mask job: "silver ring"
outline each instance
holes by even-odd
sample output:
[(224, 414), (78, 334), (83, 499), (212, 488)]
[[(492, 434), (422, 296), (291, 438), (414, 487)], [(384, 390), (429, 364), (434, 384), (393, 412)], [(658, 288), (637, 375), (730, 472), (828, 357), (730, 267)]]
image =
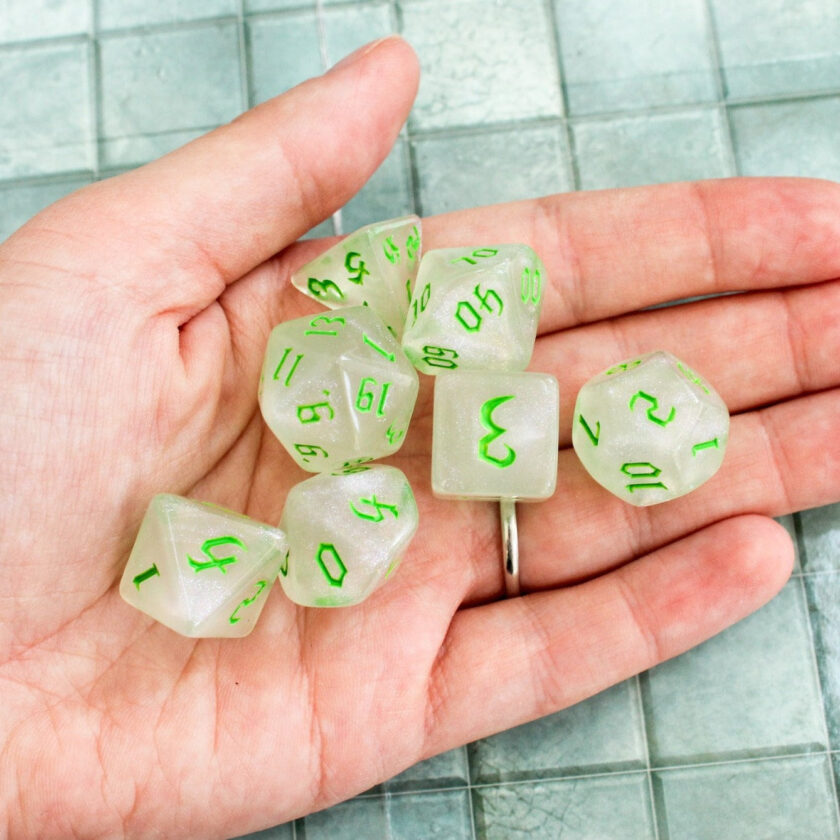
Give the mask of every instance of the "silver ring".
[(519, 550), (515, 501), (508, 499), (501, 499), (499, 503), (500, 507), (501, 536), (502, 542), (503, 563), (506, 597), (515, 597), (521, 594), (519, 567)]

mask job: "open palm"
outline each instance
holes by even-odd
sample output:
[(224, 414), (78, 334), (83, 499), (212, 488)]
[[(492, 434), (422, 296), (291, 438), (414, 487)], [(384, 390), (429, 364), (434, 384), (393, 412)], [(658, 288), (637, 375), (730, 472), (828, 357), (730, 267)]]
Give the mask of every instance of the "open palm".
[[(0, 829), (19, 837), (96, 836), (226, 837), (286, 820), (347, 798), (426, 756), (567, 706), (702, 641), (760, 606), (783, 585), (793, 562), (790, 540), (769, 517), (840, 499), (840, 186), (810, 180), (737, 180), (564, 196), (458, 213), (424, 221), (424, 248), (526, 241), (543, 256), (549, 279), (532, 369), (551, 372), (561, 381), (561, 445), (557, 494), (545, 503), (519, 507), (524, 597), (504, 601), (496, 509), (491, 503), (438, 501), (430, 494), (431, 387), (426, 379), (404, 447), (391, 459), (413, 483), (421, 527), (397, 575), (362, 605), (344, 610), (299, 609), (274, 588), (254, 634), (242, 640), (183, 639), (120, 601), (116, 587), (145, 507), (154, 492), (172, 492), (210, 500), (276, 524), (289, 488), (306, 477), (264, 427), (256, 402), (258, 372), (268, 333), (274, 324), (318, 309), (289, 285), (289, 273), (328, 243), (290, 243), (349, 199), (385, 156), (410, 108), (417, 82), (416, 59), (403, 41), (392, 39), (151, 165), (76, 193), (40, 214), (0, 248)], [(573, 398), (584, 380), (623, 357), (668, 348), (712, 380), (734, 413), (725, 467), (697, 493), (656, 508), (635, 509), (615, 499), (588, 478), (569, 447)], [(749, 293), (638, 312), (660, 302), (730, 290)]]

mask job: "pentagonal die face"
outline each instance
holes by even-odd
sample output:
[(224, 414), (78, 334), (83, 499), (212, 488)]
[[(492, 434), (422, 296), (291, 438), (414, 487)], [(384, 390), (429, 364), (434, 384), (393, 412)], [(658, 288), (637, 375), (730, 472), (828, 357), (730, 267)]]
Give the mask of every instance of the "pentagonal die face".
[(432, 465), (432, 488), (436, 495), (446, 497), (535, 501), (550, 497), (555, 490), (558, 452), (558, 383), (550, 374), (523, 372), (502, 373), (470, 371), (439, 377), (435, 384)]
[(265, 422), (302, 469), (314, 472), (334, 471), (351, 462), (385, 457), (400, 448), (411, 417), (418, 390), (418, 378), (416, 372), (381, 319), (367, 307), (353, 307), (332, 313), (285, 322), (274, 329), (269, 339), (260, 380), (259, 402)]
[(728, 439), (729, 415), (725, 403), (708, 383), (670, 353), (660, 351), (628, 360), (612, 367), (583, 386), (578, 395), (574, 414), (572, 440), (577, 455), (593, 478), (613, 493), (631, 504), (642, 506), (664, 502), (690, 492), (712, 477), (721, 465)]
[(161, 493), (153, 498), (145, 515), (120, 584), (120, 595), (130, 604), (182, 635), (193, 637), (239, 637), (247, 635), (255, 625), (287, 550), (285, 535), (280, 531), (218, 506)]
[(403, 473), (396, 468), (378, 465), (358, 468), (349, 474), (316, 476), (294, 486), (288, 495), (280, 527), (288, 530), (290, 548), (287, 562), (280, 570), (281, 585), (290, 600), (304, 606), (347, 606), (361, 602), (394, 571), (417, 528), (418, 516), (413, 493)]
[(409, 216), (369, 225), (358, 230), (294, 273), (291, 281), (296, 288), (330, 308), (365, 305), (376, 311), (394, 336), (401, 337), (411, 294), (420, 259), (421, 239), (421, 225), (418, 216)]
[(524, 370), (532, 355), (545, 280), (544, 266), (533, 250), (523, 244), (508, 244), (472, 249), (446, 249), (427, 252), (422, 259), (409, 309), (403, 341), (406, 354), (422, 373), (436, 374), (459, 370)]

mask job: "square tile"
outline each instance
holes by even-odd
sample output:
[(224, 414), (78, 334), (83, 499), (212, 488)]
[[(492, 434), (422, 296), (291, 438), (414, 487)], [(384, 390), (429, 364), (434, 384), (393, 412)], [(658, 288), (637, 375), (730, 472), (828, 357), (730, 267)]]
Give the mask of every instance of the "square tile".
[(402, 5), (403, 33), (419, 54), (422, 67), (420, 88), (410, 121), (415, 128), (425, 129), (498, 122), (525, 118), (559, 116), (562, 108), (557, 68), (544, 3), (540, 0), (509, 0), (493, 3), (489, 13), (487, 0), (419, 0)]
[(388, 791), (467, 786), (469, 778), (466, 747), (459, 747), (415, 764), (383, 784), (384, 789)]
[(801, 578), (794, 578), (771, 602), (749, 617), (696, 648), (658, 666), (643, 675), (642, 684), (652, 765), (767, 755), (783, 749), (801, 751), (826, 749), (826, 736), (818, 680), (813, 661), (812, 645)]
[(12, 48), (0, 51), (0, 87), (4, 104), (0, 110), (0, 179), (78, 170), (93, 169), (91, 94), (89, 83), (89, 50), (85, 43)]
[(232, 838), (232, 840), (295, 840), (294, 823), (290, 822), (281, 825), (251, 834), (238, 836), (237, 838)]
[[(840, 125), (840, 97), (828, 97), (784, 103), (734, 107), (730, 109), (730, 119), (739, 173), (746, 175), (788, 175), (840, 179), (840, 145), (837, 141), (837, 130)], [(840, 68), (838, 68), (838, 84), (840, 84)]]
[(309, 816), (305, 820), (305, 840), (379, 840), (424, 840), (428, 838), (445, 838), (449, 840), (467, 840), (473, 836), (467, 790), (438, 792), (431, 794), (410, 794), (357, 798)]
[(98, 0), (98, 23), (100, 30), (155, 24), (187, 21), (237, 15), (239, 5), (238, 0)]
[(796, 514), (790, 514), (779, 517), (776, 517), (776, 521), (783, 526), (788, 533), (792, 541), (794, 549), (794, 565), (793, 572), (801, 571), (801, 560), (799, 546), (799, 539), (797, 533)]
[(327, 57), (330, 66), (361, 46), (396, 31), (392, 21), (390, 4), (385, 0), (362, 6), (354, 5), (327, 7), (324, 13), (324, 25)]
[(34, 39), (41, 39), (87, 33), (91, 25), (91, 0), (4, 0), (0, 5), (0, 43)]
[(840, 5), (834, 0), (747, 0), (710, 0), (717, 31), (725, 89), (728, 96), (734, 98), (767, 96), (823, 90), (836, 90), (840, 85)]
[(398, 139), (393, 149), (357, 195), (348, 202), (342, 210), (342, 224), (344, 233), (348, 234), (369, 223), (407, 215), (414, 213), (414, 205), (410, 180), (410, 170), (405, 141)]
[(712, 61), (704, 0), (641, 0), (554, 0), (564, 79), (570, 114), (580, 114), (715, 101), (717, 97), (715, 70)]
[(496, 782), (622, 769), (642, 769), (647, 764), (642, 717), (636, 680), (632, 679), (619, 684), (589, 699), (557, 713), (476, 742), (468, 746), (474, 783)]
[(823, 700), (830, 744), (833, 749), (840, 749), (840, 573), (835, 571), (804, 575), (803, 580), (807, 594)]
[(309, 78), (320, 74), (323, 70), (321, 59), (316, 18), (314, 12), (303, 12), (249, 21), (247, 25), (247, 42), (249, 54), (250, 80), (250, 97), (252, 105), (270, 99)]
[(43, 209), (66, 195), (90, 183), (92, 179), (83, 177), (53, 182), (11, 186), (3, 188), (0, 184), (0, 243), (27, 221)]
[(803, 511), (798, 514), (801, 526), (803, 549), (802, 567), (804, 571), (820, 571), (840, 569), (840, 503)]
[(236, 24), (214, 24), (185, 29), (136, 35), (116, 35), (103, 37), (100, 42), (102, 101), (100, 156), (102, 167), (119, 167), (141, 163), (164, 154), (202, 133), (235, 117), (242, 109)]
[(474, 789), (477, 835), (484, 840), (614, 840), (651, 840), (655, 837), (648, 781), (644, 773), (634, 773), (563, 781), (495, 786)]
[(456, 136), (431, 137), (416, 140), (413, 145), (418, 176), (420, 197), (423, 214), (437, 214), (470, 207), (539, 196), (573, 189), (569, 174), (568, 155), (564, 132), (557, 126), (500, 131)]
[(659, 771), (653, 774), (657, 809), (663, 824), (660, 836), (673, 840), (774, 840), (835, 840), (839, 835), (828, 757), (821, 755), (801, 758), (778, 759)]
[(718, 109), (711, 108), (688, 112), (625, 117), (606, 120), (585, 120), (571, 125), (581, 189), (597, 189), (717, 177), (731, 174), (726, 150), (728, 139)]

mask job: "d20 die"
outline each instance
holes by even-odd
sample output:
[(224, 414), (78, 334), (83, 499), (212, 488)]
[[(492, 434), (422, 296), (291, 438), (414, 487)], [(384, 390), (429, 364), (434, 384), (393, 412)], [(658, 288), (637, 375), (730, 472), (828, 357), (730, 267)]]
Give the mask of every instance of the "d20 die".
[(287, 564), (281, 568), (280, 580), (287, 597), (302, 606), (348, 606), (364, 600), (396, 567), (417, 528), (418, 514), (412, 490), (404, 474), (396, 468), (378, 465), (358, 468), (348, 474), (319, 475), (293, 486), (287, 498), (280, 526), (288, 531), (290, 550)]
[(457, 373), (438, 378), (435, 384), (433, 424), (432, 487), (436, 495), (459, 498), (537, 500), (552, 496), (556, 485), (559, 427), (559, 401), (557, 380), (549, 374), (525, 372), (472, 372)]
[(421, 372), (435, 374), (456, 370), (524, 370), (532, 355), (545, 280), (545, 268), (536, 253), (526, 245), (512, 244), (470, 249), (459, 248), (428, 251), (422, 259), (410, 306), (402, 343), (406, 354)]
[(617, 496), (634, 505), (644, 506), (667, 501), (690, 492), (712, 477), (721, 465), (728, 439), (729, 415), (725, 403), (709, 384), (669, 352), (658, 351), (622, 362), (590, 380), (580, 389), (575, 406), (572, 438), (574, 449), (584, 466), (594, 479)]
[(402, 334), (408, 305), (419, 262), (421, 243), (421, 223), (417, 216), (408, 216), (365, 226), (348, 236), (317, 258), (298, 269), (292, 276), (292, 283), (296, 288), (330, 308), (367, 305), (379, 314), (392, 333), (399, 338)]
[(120, 593), (125, 601), (180, 634), (192, 637), (243, 637), (253, 629), (285, 556), (287, 545), (284, 532), (211, 504), (162, 493), (153, 498), (144, 517), (120, 584)]
[(370, 308), (361, 306), (282, 323), (273, 330), (269, 339), (260, 380), (259, 401), (265, 422), (302, 469), (314, 472), (333, 471), (350, 462), (387, 456), (400, 448), (413, 411), (419, 385), (416, 372), (383, 322)]

